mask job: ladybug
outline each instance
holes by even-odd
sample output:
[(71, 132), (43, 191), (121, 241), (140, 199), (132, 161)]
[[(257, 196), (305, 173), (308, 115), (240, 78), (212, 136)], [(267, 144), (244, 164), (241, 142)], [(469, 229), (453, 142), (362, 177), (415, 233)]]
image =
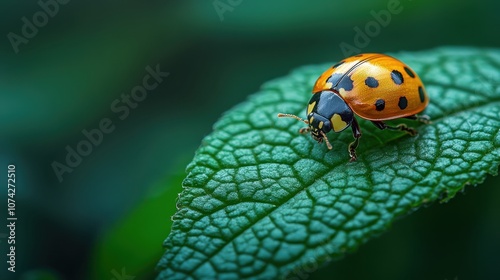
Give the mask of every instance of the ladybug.
[(378, 128), (382, 130), (386, 129), (405, 132), (413, 136), (417, 134), (416, 130), (404, 124), (400, 124), (396, 126), (389, 126), (383, 121), (405, 118), (426, 123), (430, 122), (429, 117), (416, 115), (425, 109), (429, 102), (423, 83), (415, 72), (408, 66), (402, 62), (388, 55), (373, 53), (366, 53), (353, 56), (340, 61), (324, 72), (317, 80), (313, 88), (313, 95), (307, 106), (307, 121), (293, 114), (278, 113), (278, 117), (287, 117), (294, 118), (307, 124), (309, 126), (299, 130), (299, 133), (311, 133), (312, 138), (320, 143), (324, 141), (329, 149), (333, 149), (326, 135), (329, 131), (340, 132), (351, 126), (353, 133), (354, 140), (348, 147), (350, 162), (357, 159), (356, 151), (361, 135), (361, 130), (354, 115), (370, 121)]

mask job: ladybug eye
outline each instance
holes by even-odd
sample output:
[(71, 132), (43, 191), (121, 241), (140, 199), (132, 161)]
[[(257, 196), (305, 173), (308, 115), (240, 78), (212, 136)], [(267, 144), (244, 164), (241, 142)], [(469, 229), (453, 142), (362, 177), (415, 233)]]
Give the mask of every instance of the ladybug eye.
[(329, 132), (332, 128), (331, 127), (331, 122), (327, 120), (328, 121), (324, 121), (322, 125), (322, 127), (320, 127), (321, 130), (325, 132)]

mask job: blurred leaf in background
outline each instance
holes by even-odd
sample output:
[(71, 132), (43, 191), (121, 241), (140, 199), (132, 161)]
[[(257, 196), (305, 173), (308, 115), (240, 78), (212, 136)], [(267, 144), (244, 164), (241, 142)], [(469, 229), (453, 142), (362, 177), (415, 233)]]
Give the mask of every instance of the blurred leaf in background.
[[(338, 60), (343, 56), (340, 43), (354, 44), (357, 26), (361, 31), (375, 19), (372, 14), (388, 9), (389, 0), (351, 2), (319, 0), (311, 2), (278, 0), (232, 1), (239, 4), (223, 14), (222, 21), (211, 1), (157, 1), (139, 2), (42, 0), (28, 2), (1, 2), (0, 7), (0, 32), (4, 38), (0, 47), (0, 166), (5, 170), (8, 164), (16, 163), (18, 178), (16, 199), (19, 221), (17, 229), (18, 276), (25, 272), (48, 269), (64, 279), (85, 278), (97, 257), (93, 248), (127, 224), (128, 215), (148, 204), (149, 195), (159, 182), (172, 182), (169, 174), (179, 174), (179, 165), (186, 165), (203, 137), (222, 113), (258, 89), (263, 82), (285, 74), (297, 66)], [(389, 23), (378, 30), (360, 50), (364, 52), (388, 52), (426, 49), (443, 45), (500, 46), (497, 11), (500, 4), (494, 0), (474, 1), (401, 1), (402, 12), (392, 15)], [(87, 139), (82, 132), (98, 128), (101, 121), (107, 118), (116, 126), (113, 132), (104, 134), (101, 141), (60, 183), (52, 167), (53, 161), (66, 162), (67, 146), (76, 149), (78, 144)], [(115, 100), (122, 101), (122, 94), (130, 95), (147, 74), (146, 66), (157, 66), (170, 75), (133, 108), (126, 119), (121, 120), (111, 107)], [(153, 236), (163, 236), (169, 216), (168, 206), (176, 199), (167, 195), (156, 216), (146, 217), (159, 227)], [(26, 20), (37, 26), (35, 34), (18, 45), (17, 53), (8, 36), (12, 32), (22, 37)], [(436, 244), (447, 242), (465, 243), (469, 238), (453, 231), (446, 239), (435, 239)], [(177, 193), (181, 186), (164, 184), (164, 193)], [(119, 237), (134, 242), (134, 232), (123, 231)], [(417, 260), (416, 265), (425, 265), (426, 254)], [(108, 279), (114, 278), (110, 271), (122, 267), (109, 267)], [(0, 279), (13, 277), (2, 270)], [(0, 192), (0, 199), (6, 201), (7, 192)], [(107, 258), (118, 259), (123, 250)], [(494, 225), (491, 220), (480, 224), (486, 227)], [(0, 247), (4, 253), (6, 244), (2, 238)], [(5, 254), (0, 254), (0, 262), (5, 263)]]

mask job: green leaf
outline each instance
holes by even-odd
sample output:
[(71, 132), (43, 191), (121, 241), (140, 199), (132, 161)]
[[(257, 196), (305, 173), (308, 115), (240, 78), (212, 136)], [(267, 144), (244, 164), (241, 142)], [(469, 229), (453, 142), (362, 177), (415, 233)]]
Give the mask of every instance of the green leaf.
[(419, 134), (415, 137), (392, 131), (380, 131), (367, 121), (358, 119), (363, 133), (358, 150), (358, 161), (348, 162), (347, 145), (353, 140), (350, 132), (328, 135), (334, 149), (329, 151), (324, 144), (319, 145), (309, 136), (298, 135), (297, 130), (304, 125), (294, 120), (276, 118), (278, 112), (293, 113), (303, 117), (313, 83), (319, 75), (334, 63), (302, 67), (285, 77), (266, 83), (258, 93), (227, 113), (215, 124), (213, 133), (206, 137), (188, 168), (171, 232), (165, 242), (166, 252), (158, 266), (160, 270), (159, 279), (209, 278), (254, 279), (271, 279), (282, 277), (302, 279), (326, 261), (334, 260), (388, 229), (395, 219), (411, 212), (424, 204), (437, 200), (447, 201), (467, 185), (475, 185), (483, 181), (487, 174), (496, 174), (500, 159), (500, 49), (453, 48), (449, 47), (420, 52), (391, 54), (408, 64), (419, 74), (424, 82), (431, 101), (424, 113), (433, 118), (430, 125), (420, 125), (410, 121), (406, 122), (418, 128)]

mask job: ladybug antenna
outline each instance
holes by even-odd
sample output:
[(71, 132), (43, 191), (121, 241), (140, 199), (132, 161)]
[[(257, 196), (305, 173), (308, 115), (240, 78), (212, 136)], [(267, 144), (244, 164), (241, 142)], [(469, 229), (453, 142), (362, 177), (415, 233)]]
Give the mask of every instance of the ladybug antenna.
[(292, 114), (288, 114), (278, 113), (278, 115), (277, 116), (281, 118), (287, 117), (289, 118), (293, 118), (300, 121), (306, 123), (304, 124), (309, 124), (309, 122), (308, 121), (301, 118), (297, 116)]
[(332, 148), (332, 146), (328, 139), (326, 135), (323, 131), (320, 130), (320, 134), (321, 134), (324, 140), (326, 145), (327, 145), (328, 149), (331, 150)]

